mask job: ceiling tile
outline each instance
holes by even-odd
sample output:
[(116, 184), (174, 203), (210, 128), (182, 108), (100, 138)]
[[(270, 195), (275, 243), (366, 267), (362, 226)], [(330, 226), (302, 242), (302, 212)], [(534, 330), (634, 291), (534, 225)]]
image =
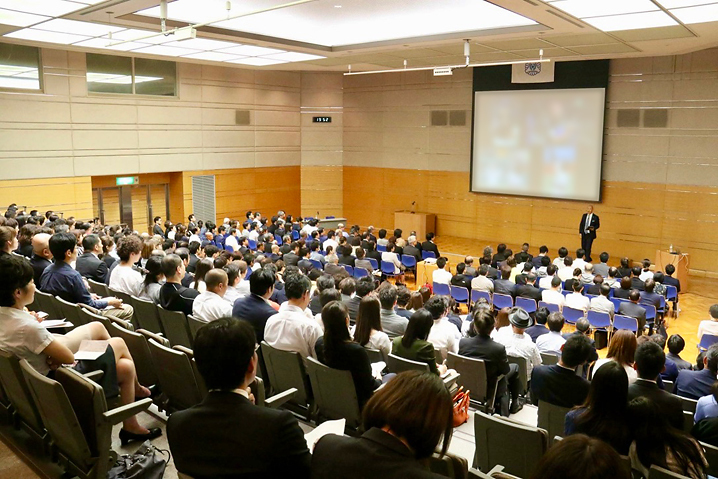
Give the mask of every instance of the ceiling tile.
[(606, 44), (615, 43), (615, 39), (606, 34), (590, 32), (592, 33), (549, 36), (548, 36), (543, 39), (557, 45), (566, 47), (586, 45)]
[[(456, 55), (463, 55), (463, 43), (458, 43), (454, 45), (431, 46), (431, 49), (442, 53)], [(495, 51), (495, 49), (491, 48), (478, 44), (474, 42), (471, 42), (470, 47), (471, 54), (477, 53), (486, 53)]]
[[(553, 58), (571, 56), (575, 56), (575, 53), (569, 51), (562, 48), (544, 48), (544, 58)], [(540, 53), (535, 49), (527, 49), (525, 50), (515, 50), (510, 52), (523, 58), (530, 59), (537, 59)]]
[(481, 42), (481, 44), (489, 47), (507, 51), (510, 50), (518, 50), (536, 48), (534, 49), (545, 48), (548, 46), (545, 42), (535, 38), (527, 38), (525, 39), (507, 40), (503, 41), (485, 42), (487, 41)]
[(579, 46), (571, 47), (571, 50), (575, 51), (583, 55), (596, 55), (601, 54), (624, 53), (636, 52), (637, 50), (629, 45), (621, 43), (613, 43), (615, 44), (593, 45)]
[(648, 41), (689, 37), (693, 37), (694, 36), (688, 29), (681, 25), (674, 25), (676, 26), (639, 30), (632, 30), (611, 32), (612, 34), (623, 41), (632, 42)]

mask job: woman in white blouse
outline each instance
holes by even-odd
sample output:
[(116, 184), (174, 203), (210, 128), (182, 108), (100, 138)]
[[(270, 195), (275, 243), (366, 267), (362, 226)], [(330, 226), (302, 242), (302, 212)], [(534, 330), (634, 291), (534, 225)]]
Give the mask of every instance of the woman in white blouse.
[(380, 350), (385, 360), (391, 351), (391, 342), (387, 334), (383, 332), (381, 325), (380, 307), (380, 302), (376, 295), (372, 293), (365, 296), (360, 302), (354, 334), (354, 341), (366, 348)]
[(140, 260), (143, 247), (143, 242), (137, 235), (131, 235), (121, 238), (118, 242), (117, 251), (120, 261), (118, 265), (114, 267), (110, 274), (109, 289), (134, 296), (139, 296), (141, 292), (143, 283), (143, 278), (141, 273), (134, 269), (135, 263)]
[(390, 241), (386, 246), (386, 251), (382, 253), (382, 262), (391, 262), (394, 266), (394, 272), (397, 276), (397, 282), (403, 282), (404, 276), (402, 269), (404, 268), (398, 256), (394, 251), (396, 245)]

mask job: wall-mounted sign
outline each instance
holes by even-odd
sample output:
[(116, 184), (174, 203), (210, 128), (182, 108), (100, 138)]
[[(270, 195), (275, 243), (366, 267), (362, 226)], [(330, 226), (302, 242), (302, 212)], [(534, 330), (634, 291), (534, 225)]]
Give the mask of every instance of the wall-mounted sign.
[(116, 177), (116, 185), (119, 186), (134, 185), (139, 184), (139, 177), (135, 176), (132, 176), (128, 177)]
[(316, 123), (331, 123), (332, 119), (332, 117), (330, 116), (317, 116), (313, 117), (313, 122)]

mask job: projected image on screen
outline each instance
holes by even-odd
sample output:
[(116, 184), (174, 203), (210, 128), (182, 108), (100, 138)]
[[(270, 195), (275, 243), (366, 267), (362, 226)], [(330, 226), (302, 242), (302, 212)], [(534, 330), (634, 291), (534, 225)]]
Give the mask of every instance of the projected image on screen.
[(577, 89), (475, 92), (475, 105), (472, 177), (472, 191), (506, 194), (595, 201), (599, 199), (602, 150), (604, 103), (605, 89)]

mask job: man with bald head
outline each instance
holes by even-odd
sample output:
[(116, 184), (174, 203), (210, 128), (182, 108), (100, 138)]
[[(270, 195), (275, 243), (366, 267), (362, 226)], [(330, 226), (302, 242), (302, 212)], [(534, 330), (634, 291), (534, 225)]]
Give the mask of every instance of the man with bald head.
[(203, 321), (208, 322), (214, 321), (218, 319), (232, 316), (232, 305), (223, 299), (228, 287), (228, 275), (223, 269), (215, 268), (209, 271), (205, 276), (206, 291), (197, 296), (193, 302), (192, 313), (194, 317)]
[(53, 256), (49, 249), (49, 240), (52, 235), (45, 233), (39, 233), (33, 236), (32, 240), (33, 254), (30, 263), (34, 272), (34, 283), (39, 286), (40, 282), (40, 278), (46, 267), (50, 265)]

